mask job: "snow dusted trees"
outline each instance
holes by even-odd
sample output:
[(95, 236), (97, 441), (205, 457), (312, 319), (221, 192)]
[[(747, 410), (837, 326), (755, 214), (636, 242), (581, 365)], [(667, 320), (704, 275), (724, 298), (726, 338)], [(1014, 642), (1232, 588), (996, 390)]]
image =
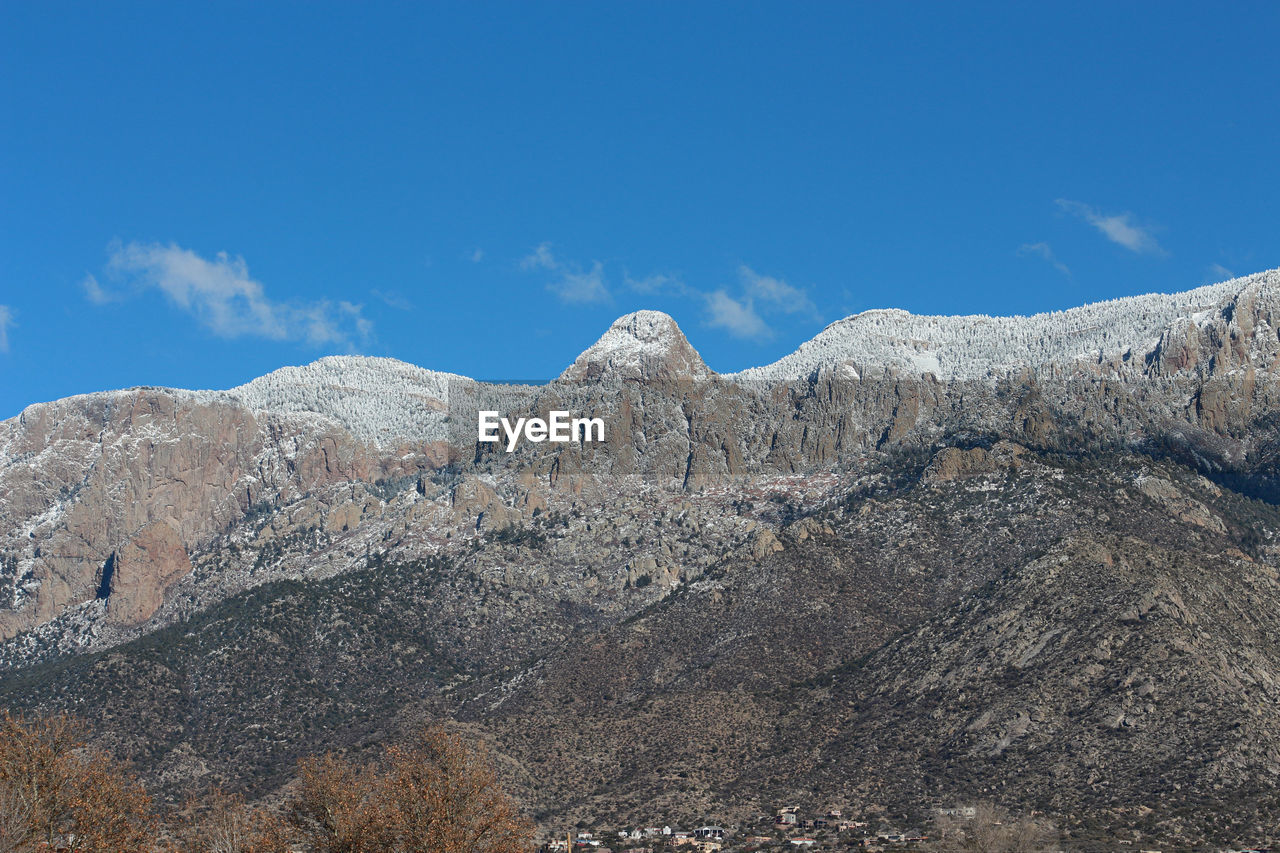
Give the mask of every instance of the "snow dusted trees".
[(909, 377), (931, 372), (938, 379), (980, 379), (1016, 368), (1070, 367), (1077, 358), (1109, 358), (1131, 350), (1137, 357), (1146, 353), (1173, 324), (1211, 321), (1215, 316), (1227, 316), (1238, 299), (1275, 307), (1280, 301), (1280, 273), (1272, 271), (1174, 294), (1152, 294), (1108, 300), (1065, 310), (1025, 316), (923, 316), (896, 309), (868, 311), (839, 320), (777, 362), (731, 375), (738, 379), (801, 379), (817, 369), (847, 363), (858, 366), (859, 372), (889, 368)]
[(357, 437), (372, 442), (392, 441), (397, 438), (439, 439), (445, 436), (444, 419), (452, 385), (469, 385), (471, 380), (452, 374), (431, 371), (392, 359), (355, 356), (329, 356), (304, 366), (282, 368), (231, 390), (194, 392), (199, 400), (240, 402), (252, 409), (294, 415), (320, 414), (341, 424)]

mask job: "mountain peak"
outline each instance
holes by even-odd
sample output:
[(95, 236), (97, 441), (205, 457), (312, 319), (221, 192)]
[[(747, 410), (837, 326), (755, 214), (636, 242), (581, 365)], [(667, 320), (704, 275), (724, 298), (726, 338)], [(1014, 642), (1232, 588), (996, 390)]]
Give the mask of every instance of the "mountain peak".
[(562, 380), (634, 379), (704, 379), (715, 375), (688, 341), (673, 318), (661, 311), (641, 310), (619, 317), (598, 341), (580, 355), (561, 375)]
[(327, 356), (305, 365), (284, 367), (225, 392), (196, 392), (206, 397), (234, 399), (254, 410), (263, 410), (281, 414), (319, 414), (335, 420), (361, 439), (376, 442), (392, 442), (404, 438), (435, 441), (443, 436), (451, 384), (472, 381), (459, 375), (428, 370), (396, 359), (364, 356)]

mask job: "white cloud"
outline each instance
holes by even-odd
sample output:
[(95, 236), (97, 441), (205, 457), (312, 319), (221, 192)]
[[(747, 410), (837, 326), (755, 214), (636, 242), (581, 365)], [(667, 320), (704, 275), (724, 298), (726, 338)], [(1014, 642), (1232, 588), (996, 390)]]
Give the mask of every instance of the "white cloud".
[(758, 274), (745, 264), (739, 267), (739, 274), (743, 282), (745, 292), (751, 297), (767, 303), (778, 310), (788, 314), (803, 314), (819, 321), (821, 317), (815, 305), (804, 289), (795, 287), (780, 279)]
[(1236, 278), (1236, 274), (1231, 270), (1220, 264), (1216, 263), (1210, 265), (1209, 270), (1214, 282), (1220, 282)]
[(484, 258), (484, 251), (479, 248), (475, 248), (471, 254), (470, 258), (473, 263), (481, 263)]
[(760, 340), (772, 337), (773, 331), (756, 311), (752, 299), (748, 297), (742, 300), (735, 299), (722, 289), (705, 295), (708, 313), (707, 325), (726, 329), (729, 333), (739, 337)]
[(121, 295), (107, 291), (100, 285), (96, 277), (91, 274), (87, 274), (81, 283), (82, 288), (85, 292), (87, 298), (95, 304), (105, 304), (122, 299)]
[(563, 271), (559, 280), (548, 284), (548, 288), (565, 302), (576, 303), (605, 302), (611, 298), (603, 279), (603, 265), (596, 261), (588, 272), (577, 272)]
[(634, 279), (628, 274), (624, 274), (624, 283), (627, 288), (641, 293), (650, 294), (659, 292), (667, 286), (669, 280), (667, 276), (660, 274), (654, 274), (641, 279)]
[(700, 295), (687, 286), (679, 277), (662, 273), (655, 273), (640, 279), (632, 278), (629, 273), (624, 273), (624, 285), (629, 289), (642, 294), (649, 294), (668, 293), (678, 296)]
[(1018, 249), (1018, 256), (1037, 255), (1043, 259), (1064, 275), (1070, 277), (1071, 273), (1069, 268), (1057, 258), (1049, 244), (1045, 242), (1030, 244), (1023, 244)]
[(550, 249), (550, 243), (545, 242), (536, 247), (534, 251), (520, 261), (521, 269), (528, 270), (538, 269), (553, 270), (559, 269), (559, 265)]
[(1095, 208), (1079, 202), (1059, 198), (1056, 202), (1060, 209), (1084, 220), (1094, 227), (1108, 239), (1136, 253), (1165, 254), (1164, 250), (1149, 230), (1134, 223), (1132, 213), (1104, 214)]
[(5, 305), (0, 305), (0, 352), (9, 352), (9, 344), (8, 331), (14, 325), (12, 309)]
[(739, 295), (733, 296), (724, 288), (708, 294), (698, 294), (705, 302), (707, 309), (707, 325), (724, 329), (738, 337), (757, 340), (765, 340), (774, 337), (774, 331), (765, 319), (767, 315), (801, 315), (819, 322), (822, 316), (804, 288), (796, 287), (779, 278), (759, 274), (743, 263), (738, 269), (741, 286)]
[(413, 305), (406, 297), (395, 291), (382, 291), (378, 289), (374, 289), (369, 292), (389, 307), (402, 311), (410, 311), (414, 309)]
[[(203, 325), (220, 338), (258, 337), (276, 340), (303, 340), (315, 346), (333, 344), (351, 348), (370, 340), (373, 324), (362, 315), (362, 306), (342, 300), (335, 304), (327, 300), (307, 303), (278, 302), (268, 298), (261, 284), (250, 277), (244, 260), (221, 251), (212, 261), (174, 244), (170, 245), (130, 243), (111, 247), (107, 270), (114, 277), (130, 284), (137, 290), (158, 289), (176, 306), (194, 316)], [(83, 284), (89, 299), (99, 301), (119, 298), (106, 293), (91, 275)]]
[(326, 300), (292, 309), (299, 320), (298, 333), (290, 336), (304, 338), (313, 345), (337, 343), (353, 346), (353, 340), (366, 342), (372, 337), (372, 322), (362, 316), (362, 305), (342, 300), (333, 305)]
[(603, 264), (598, 261), (592, 263), (590, 269), (584, 270), (576, 263), (561, 261), (554, 256), (548, 243), (544, 242), (520, 262), (520, 268), (527, 271), (542, 270), (557, 274), (557, 279), (547, 284), (547, 289), (566, 303), (586, 303), (611, 301), (611, 295), (604, 278)]

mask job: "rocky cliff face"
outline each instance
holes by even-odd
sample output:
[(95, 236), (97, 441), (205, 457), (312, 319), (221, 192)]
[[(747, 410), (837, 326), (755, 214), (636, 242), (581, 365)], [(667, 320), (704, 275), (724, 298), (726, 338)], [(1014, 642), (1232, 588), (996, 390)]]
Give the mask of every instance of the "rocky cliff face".
[(192, 566), (181, 537), (180, 527), (174, 519), (164, 518), (145, 527), (134, 537), (107, 558), (97, 579), (98, 597), (106, 600), (107, 619), (120, 625), (135, 626), (145, 623), (160, 607), (164, 594), (174, 582), (191, 573)]
[[(111, 622), (134, 625), (149, 619), (166, 589), (189, 572), (187, 553), (199, 550), (257, 508), (290, 501), (333, 484), (411, 474), (438, 462), (429, 445), (407, 455), (393, 456), (362, 442), (326, 418), (255, 412), (230, 402), (204, 402), (191, 393), (152, 389), (89, 395), (27, 408), (19, 417), (0, 424), (0, 548), (6, 567), (7, 607), (0, 611), (0, 635), (8, 638), (69, 610), (105, 600)], [(105, 586), (103, 577), (110, 561), (116, 570)]]

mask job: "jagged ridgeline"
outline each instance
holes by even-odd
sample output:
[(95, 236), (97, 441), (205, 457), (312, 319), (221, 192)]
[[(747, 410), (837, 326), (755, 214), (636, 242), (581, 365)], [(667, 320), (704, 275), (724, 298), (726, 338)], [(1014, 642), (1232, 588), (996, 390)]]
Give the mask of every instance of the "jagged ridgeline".
[[(540, 385), (482, 382), (385, 359), (343, 356), (279, 370), (227, 392), (139, 388), (36, 404), (0, 425), (0, 704), (35, 710), (69, 709), (99, 724), (101, 741), (133, 756), (149, 782), (172, 794), (219, 785), (265, 795), (287, 781), (299, 757), (329, 746), (371, 747), (423, 717), (450, 718), (494, 743), (510, 780), (542, 821), (626, 822), (751, 816), (777, 799), (892, 811), (925, 823), (932, 802), (982, 798), (1052, 812), (1066, 825), (1110, 831), (1142, 814), (1148, 838), (1248, 841), (1276, 816), (1280, 749), (1277, 551), (1280, 439), (1280, 273), (1273, 271), (1177, 294), (1133, 297), (1035, 317), (925, 317), (875, 310), (838, 321), (778, 363), (727, 375), (711, 370), (669, 316), (648, 310), (622, 317), (555, 379)], [(487, 414), (515, 423), (599, 422), (589, 441), (479, 438)]]

